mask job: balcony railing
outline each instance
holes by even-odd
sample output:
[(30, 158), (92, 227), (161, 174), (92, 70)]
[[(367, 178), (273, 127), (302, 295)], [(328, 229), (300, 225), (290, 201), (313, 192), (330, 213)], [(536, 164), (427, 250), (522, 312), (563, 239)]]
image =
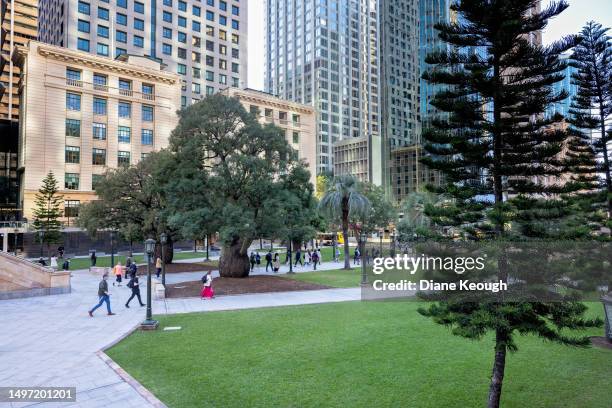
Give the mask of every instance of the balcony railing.
[(129, 96), (129, 97), (133, 96), (133, 91), (128, 89), (119, 89), (119, 94), (123, 96)]
[(98, 84), (94, 84), (93, 87), (94, 90), (104, 92), (108, 92), (108, 86), (106, 85)]
[(155, 101), (157, 96), (153, 93), (143, 92), (136, 92), (130, 89), (126, 89), (110, 87), (106, 84), (97, 84), (69, 78), (66, 78), (62, 76), (54, 76), (55, 80), (64, 80), (67, 86), (89, 89), (93, 89), (94, 91), (107, 93), (112, 92), (116, 89), (119, 95), (127, 97), (133, 97), (140, 98), (147, 101)]
[(153, 101), (155, 100), (155, 96), (156, 95), (152, 94), (143, 93), (142, 96), (143, 99)]
[(77, 80), (68, 78), (66, 78), (66, 83), (68, 86), (83, 87), (83, 83), (81, 80)]

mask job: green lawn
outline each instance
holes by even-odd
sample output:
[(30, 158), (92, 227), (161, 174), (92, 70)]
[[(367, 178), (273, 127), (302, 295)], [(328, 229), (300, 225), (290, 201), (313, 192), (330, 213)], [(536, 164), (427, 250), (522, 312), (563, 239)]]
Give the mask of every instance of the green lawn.
[(305, 272), (293, 274), (287, 274), (281, 276), (283, 277), (300, 281), (341, 288), (352, 287), (359, 286), (361, 279), (361, 270), (358, 265), (354, 269), (349, 271), (341, 269), (333, 270), (319, 271)]
[[(345, 303), (163, 316), (158, 316), (161, 326), (182, 326), (180, 331), (136, 332), (109, 350), (107, 354), (170, 407), (301, 407), (432, 407), (484, 407), (486, 402), (493, 352), (492, 337), (479, 341), (471, 341), (451, 335), (448, 330), (417, 314), (415, 302), (352, 302)], [(610, 408), (610, 378), (612, 363), (612, 351), (594, 348), (574, 349), (544, 342), (534, 337), (520, 337), (518, 341), (519, 351), (508, 356), (502, 407)], [(604, 315), (600, 305), (593, 304), (592, 314)], [(603, 328), (588, 333), (601, 335)]]
[[(91, 262), (89, 258), (72, 258), (70, 261), (70, 270), (88, 269), (91, 265)], [(205, 252), (200, 252), (187, 251), (183, 252), (176, 252), (174, 255), (174, 260), (201, 258), (205, 257)], [(105, 267), (111, 267), (111, 257), (110, 256), (98, 256), (96, 266)], [(115, 255), (115, 263), (120, 262), (125, 266), (126, 256), (122, 255)], [(132, 258), (138, 263), (144, 263), (146, 262), (143, 255), (137, 255)], [(62, 260), (58, 261), (60, 267), (61, 267)]]

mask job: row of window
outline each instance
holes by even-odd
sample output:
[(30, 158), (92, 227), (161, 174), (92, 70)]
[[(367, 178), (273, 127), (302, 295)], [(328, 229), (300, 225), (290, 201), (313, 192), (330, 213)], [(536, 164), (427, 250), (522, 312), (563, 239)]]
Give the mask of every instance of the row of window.
[[(79, 94), (67, 92), (66, 97), (66, 109), (72, 111), (81, 111), (81, 95)], [(93, 99), (93, 114), (103, 116), (107, 115), (108, 100), (103, 98), (95, 97)], [(120, 101), (118, 103), (118, 114), (119, 118), (131, 118), (132, 107), (130, 102)], [(152, 122), (154, 119), (154, 107), (147, 105), (141, 105), (141, 120), (145, 122)]]
[[(76, 146), (65, 146), (65, 162), (71, 164), (80, 164), (80, 147)], [(106, 165), (106, 149), (94, 148), (92, 150), (92, 165)], [(117, 165), (130, 165), (130, 151), (118, 151), (117, 158)]]
[[(81, 81), (82, 71), (77, 69), (71, 68), (66, 68), (66, 79), (76, 81)], [(106, 87), (108, 84), (108, 77), (103, 74), (94, 73), (93, 78), (94, 86), (99, 87)], [(122, 91), (132, 91), (132, 80), (119, 78), (118, 81), (118, 88)], [(154, 91), (154, 86), (150, 84), (143, 83), (141, 90), (142, 94), (149, 95), (153, 95)]]
[[(66, 119), (66, 136), (73, 137), (80, 137), (81, 131), (81, 124), (80, 120), (74, 119)], [(94, 122), (92, 126), (92, 131), (93, 139), (98, 140), (106, 140), (107, 136), (107, 125), (103, 123)], [(131, 143), (131, 128), (127, 126), (118, 126), (118, 142), (123, 143)], [(153, 145), (154, 136), (153, 135), (153, 130), (149, 129), (141, 129), (141, 145)], [(75, 162), (70, 161), (70, 163), (79, 163)]]

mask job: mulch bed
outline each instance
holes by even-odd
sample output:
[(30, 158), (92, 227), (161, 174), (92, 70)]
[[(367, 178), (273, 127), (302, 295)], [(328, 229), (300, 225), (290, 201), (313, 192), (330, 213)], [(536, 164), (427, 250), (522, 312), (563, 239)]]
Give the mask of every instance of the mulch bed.
[(606, 338), (605, 337), (593, 336), (594, 337), (590, 337), (591, 343), (595, 347), (607, 349), (612, 351), (612, 342), (611, 342)]
[(174, 263), (166, 265), (166, 273), (194, 272), (199, 271), (217, 270), (219, 268), (216, 266), (212, 266), (208, 264), (202, 263)]
[[(329, 289), (330, 287), (322, 285), (298, 281), (275, 276), (261, 275), (244, 278), (224, 278), (220, 277), (213, 280), (213, 284), (215, 296), (243, 294), (310, 290)], [(167, 285), (166, 293), (166, 297), (170, 298), (193, 297), (199, 297), (202, 287), (201, 281), (190, 281)]]

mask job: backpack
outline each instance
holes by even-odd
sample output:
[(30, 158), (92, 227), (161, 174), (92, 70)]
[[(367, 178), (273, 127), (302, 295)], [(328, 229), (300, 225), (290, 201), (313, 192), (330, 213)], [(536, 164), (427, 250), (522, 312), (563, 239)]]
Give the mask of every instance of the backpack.
[(128, 282), (127, 287), (130, 288), (134, 288), (134, 280), (132, 279)]

